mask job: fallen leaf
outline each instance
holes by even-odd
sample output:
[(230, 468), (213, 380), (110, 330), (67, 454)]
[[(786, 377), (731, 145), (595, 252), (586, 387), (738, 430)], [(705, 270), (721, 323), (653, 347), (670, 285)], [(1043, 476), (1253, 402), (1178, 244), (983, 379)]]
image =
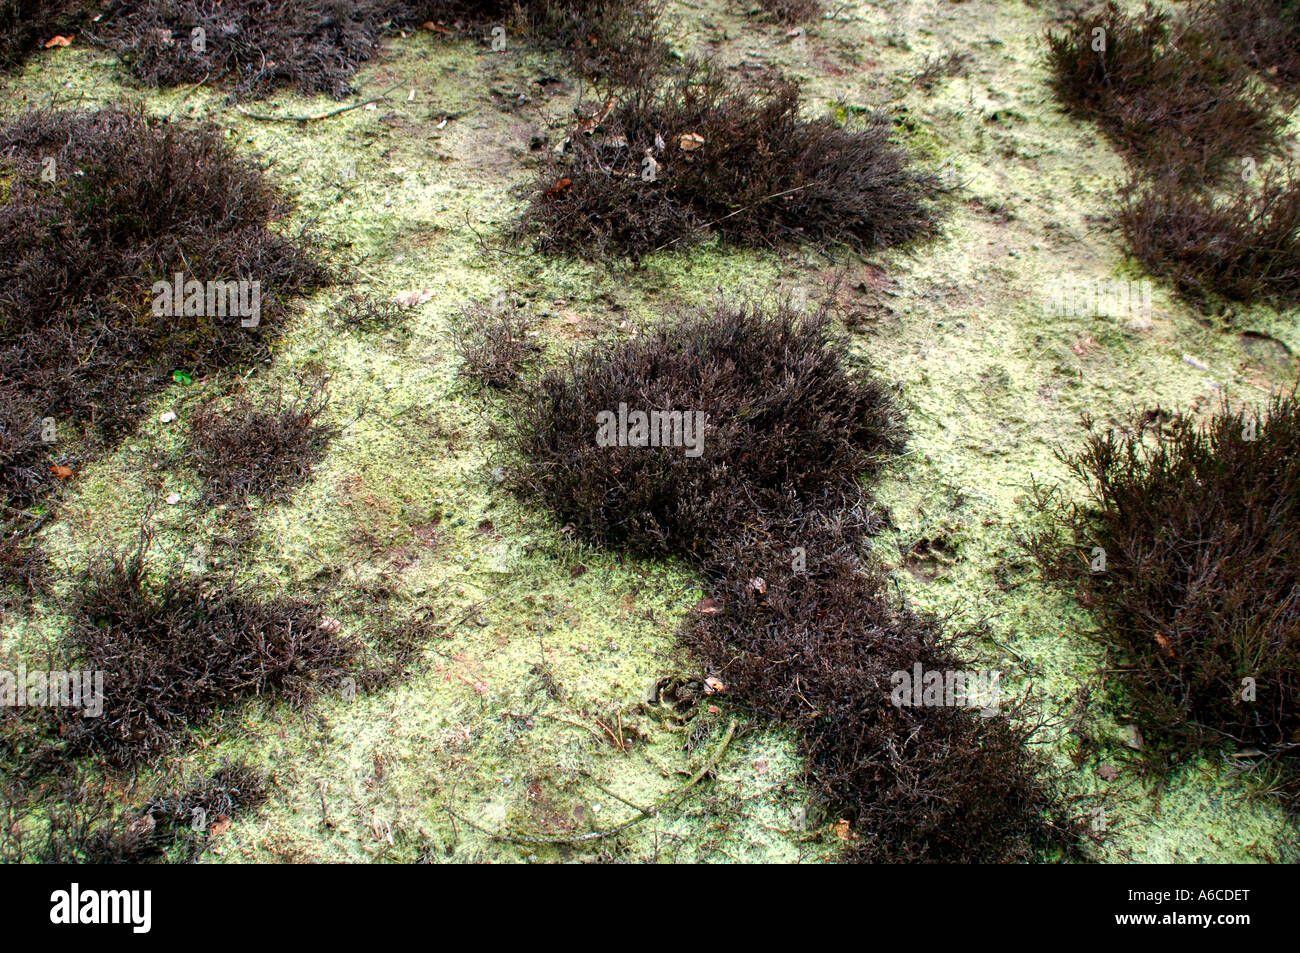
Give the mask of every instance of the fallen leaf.
[(678, 144), (682, 152), (691, 152), (700, 149), (704, 145), (706, 140), (700, 135), (696, 133), (688, 133), (680, 136)]
[(571, 178), (565, 177), (558, 180), (556, 184), (546, 192), (546, 196), (555, 196), (561, 194), (571, 188), (573, 183)]
[(232, 822), (230, 817), (223, 814), (217, 816), (210, 828), (210, 836), (215, 837), (220, 835), (230, 828)]
[(599, 114), (584, 118), (579, 121), (579, 130), (584, 133), (592, 133), (608, 116), (614, 107), (615, 99), (612, 97), (607, 101), (602, 110)]
[(43, 45), (46, 50), (53, 47), (67, 47), (72, 43), (71, 38), (60, 35), (55, 35)]
[(721, 614), (721, 610), (716, 599), (710, 597), (706, 597), (696, 604), (693, 610), (703, 615), (710, 616)]
[(51, 467), (51, 471), (57, 478), (61, 480), (70, 478), (74, 475), (74, 471), (69, 467), (61, 465), (55, 465)]

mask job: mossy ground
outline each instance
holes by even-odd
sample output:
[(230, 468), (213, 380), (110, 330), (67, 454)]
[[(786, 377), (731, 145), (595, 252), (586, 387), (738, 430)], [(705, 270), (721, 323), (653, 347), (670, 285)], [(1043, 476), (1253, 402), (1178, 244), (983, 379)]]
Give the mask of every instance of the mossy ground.
[[(1142, 776), (1127, 753), (1123, 705), (1104, 693), (1076, 710), (1079, 690), (1098, 683), (1102, 657), (1086, 636), (1093, 619), (1071, 598), (1043, 587), (1018, 549), (1029, 484), (1066, 478), (1052, 450), (1079, 443), (1082, 412), (1110, 424), (1138, 405), (1210, 411), (1221, 398), (1255, 400), (1295, 378), (1299, 315), (1259, 308), (1212, 320), (1192, 312), (1157, 283), (1149, 319), (1048, 317), (1043, 310), (1053, 278), (1143, 278), (1124, 257), (1109, 206), (1124, 165), (1096, 130), (1064, 117), (1052, 99), (1040, 53), (1051, 7), (1008, 2), (847, 3), (798, 38), (714, 0), (672, 4), (670, 39), (678, 53), (711, 52), (730, 63), (778, 65), (804, 83), (810, 107), (885, 106), (898, 116), (900, 138), (933, 169), (949, 169), (965, 187), (934, 243), (865, 260), (703, 248), (653, 256), (636, 268), (533, 257), (501, 236), (525, 203), (537, 135), (561, 139), (579, 89), (559, 60), (421, 33), (397, 42), (357, 76), (362, 100), (388, 93), (385, 101), (314, 122), (277, 122), (245, 116), (209, 85), (162, 92), (133, 89), (110, 59), (75, 46), (44, 53), (6, 83), (8, 109), (141, 99), (151, 112), (216, 121), (244, 151), (264, 155), (300, 207), (287, 229), (311, 223), (338, 261), (354, 266), (359, 289), (384, 297), (430, 291), (405, 325), (374, 333), (341, 330), (330, 316), (345, 288), (317, 295), (293, 324), (260, 375), (291, 380), (294, 369), (320, 362), (332, 373), (330, 417), (342, 428), (312, 480), (287, 504), (255, 508), (253, 552), (235, 558), (246, 581), (269, 592), (323, 593), (347, 631), (365, 635), (372, 620), (359, 593), (381, 586), (394, 591), (391, 611), (426, 615), (440, 626), (407, 679), (353, 701), (325, 696), (306, 712), (256, 705), (219, 718), (169, 770), (196, 773), (243, 754), (275, 775), (271, 801), (221, 836), (209, 860), (554, 860), (595, 858), (784, 861), (833, 859), (839, 843), (829, 818), (807, 817), (791, 740), (777, 732), (750, 733), (732, 743), (713, 781), (675, 808), (607, 840), (560, 848), (494, 840), (477, 829), (543, 834), (610, 827), (680, 785), (717, 745), (730, 713), (700, 714), (685, 727), (641, 705), (646, 683), (659, 676), (697, 674), (673, 643), (678, 620), (705, 594), (686, 565), (640, 562), (575, 546), (541, 513), (523, 508), (498, 485), (499, 449), (488, 435), (495, 404), (457, 379), (449, 325), (464, 302), (506, 289), (530, 299), (552, 352), (679, 304), (704, 303), (719, 291), (805, 290), (815, 302), (841, 272), (845, 298), (870, 317), (854, 329), (854, 345), (885, 379), (900, 381), (913, 441), (880, 489), (896, 525), (876, 543), (908, 600), (962, 622), (989, 619), (981, 663), (1003, 668), (1005, 683), (1062, 716), (1042, 736), (1077, 792), (1104, 809), (1108, 837), (1092, 850), (1099, 860), (1239, 862), (1296, 858), (1296, 834), (1279, 808), (1218, 762), (1190, 765), (1163, 782)], [(89, 551), (131, 539), (154, 485), (182, 496), (160, 512), (159, 554), (188, 558), (214, 547), (218, 519), (193, 505), (201, 489), (184, 458), (184, 415), (215, 383), (202, 381), (165, 392), (137, 436), (84, 472), (41, 537), (67, 585)], [(5, 654), (30, 649), (59, 631), (57, 613), (41, 604), (3, 620)], [(926, 92), (909, 84), (924, 55), (970, 51), (968, 69)], [(320, 115), (339, 106), (286, 93), (246, 108), (257, 115)], [(1074, 768), (1069, 727), (1076, 715), (1092, 726), (1102, 747)], [(621, 753), (596, 720), (618, 733), (646, 736)], [(940, 558), (913, 544), (943, 538)], [(1103, 763), (1120, 768), (1114, 782), (1098, 776)]]

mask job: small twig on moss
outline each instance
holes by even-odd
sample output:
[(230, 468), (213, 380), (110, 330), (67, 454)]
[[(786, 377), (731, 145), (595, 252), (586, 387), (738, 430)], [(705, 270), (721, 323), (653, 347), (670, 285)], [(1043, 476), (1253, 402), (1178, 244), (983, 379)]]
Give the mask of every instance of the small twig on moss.
[(451, 816), (495, 840), (528, 845), (557, 845), (574, 844), (604, 839), (622, 832), (648, 818), (656, 816), (664, 809), (677, 806), (698, 783), (713, 770), (729, 746), (737, 728), (737, 722), (733, 718), (720, 742), (708, 759), (687, 782), (662, 797), (648, 808), (640, 809), (640, 814), (611, 827), (578, 835), (537, 835), (494, 832), (457, 813), (449, 808), (444, 808)]
[(620, 740), (608, 726), (597, 717), (593, 719), (602, 728), (612, 743), (621, 750), (625, 752)]
[(256, 113), (252, 113), (236, 102), (233, 107), (243, 115), (256, 120), (267, 121), (304, 122), (317, 121), (330, 118), (356, 109), (375, 104), (382, 101), (386, 101), (389, 94), (398, 87), (394, 86), (379, 96), (371, 99), (346, 106), (322, 114), (303, 116), (280, 116)]

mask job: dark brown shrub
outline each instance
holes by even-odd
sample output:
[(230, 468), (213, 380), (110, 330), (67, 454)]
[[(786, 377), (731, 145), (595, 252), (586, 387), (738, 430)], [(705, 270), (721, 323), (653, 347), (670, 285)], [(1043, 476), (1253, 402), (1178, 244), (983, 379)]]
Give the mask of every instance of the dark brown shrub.
[(20, 519), (0, 527), (0, 588), (0, 622), (10, 606), (27, 604), (33, 596), (45, 591), (48, 583), (48, 571), (43, 553), (38, 543), (25, 538), (30, 534), (32, 523)]
[[(515, 475), (520, 490), (544, 503), (583, 538), (649, 554), (709, 552), (769, 502), (829, 485), (851, 484), (859, 474), (875, 472), (904, 442), (901, 422), (890, 391), (873, 377), (848, 369), (823, 314), (803, 315), (783, 305), (770, 314), (754, 304), (721, 304), (711, 311), (645, 330), (630, 340), (608, 342), (577, 353), (512, 399), (510, 441), (528, 465)], [(632, 410), (704, 414), (699, 455), (689, 455), (684, 446), (598, 446), (598, 414), (618, 412), (620, 403)]]
[(760, 6), (778, 22), (784, 24), (791, 24), (806, 23), (819, 17), (824, 8), (820, 0), (759, 0)]
[(1039, 492), (1039, 506), (1056, 524), (1031, 540), (1031, 548), (1047, 578), (1071, 586), (1101, 620), (1100, 639), (1109, 648), (1152, 759), (1160, 760), (1226, 744), (1257, 749), (1288, 763), (1290, 798), (1300, 792), (1295, 756), (1300, 727), (1300, 407), (1293, 394), (1274, 399), (1265, 412), (1224, 409), (1204, 423), (1178, 416), (1161, 429), (1159, 411), (1140, 416), (1124, 432), (1091, 429), (1082, 451), (1066, 459), (1071, 471), (1087, 488), (1086, 502), (1074, 504), (1051, 492)]
[(973, 56), (970, 52), (949, 50), (936, 56), (925, 56), (922, 62), (921, 70), (911, 79), (911, 84), (930, 92), (946, 78), (966, 74)]
[(1285, 86), (1300, 85), (1300, 5), (1293, 0), (1207, 0), (1196, 13), (1215, 29), (1217, 37), (1267, 80)]
[(460, 374), (468, 379), (499, 390), (509, 389), (519, 383), (523, 369), (544, 350), (532, 327), (533, 321), (525, 304), (506, 302), (501, 305), (479, 302), (463, 310), (452, 330), (454, 348), (461, 361)]
[[(284, 320), (289, 300), (326, 284), (330, 275), (305, 246), (267, 230), (268, 222), (287, 212), (287, 204), (253, 163), (236, 156), (218, 129), (166, 122), (135, 111), (112, 108), (94, 112), (34, 112), (0, 127), (0, 167), (8, 199), (0, 205), (0, 487), (8, 507), (29, 507), (79, 467), (79, 460), (64, 458), (65, 447), (76, 446), (83, 455), (130, 432), (142, 415), (145, 403), (180, 370), (196, 377), (224, 368), (248, 368), (268, 358), (267, 342)], [(196, 280), (261, 281), (261, 306), (258, 326), (244, 327), (239, 317), (155, 315), (150, 302), (154, 282), (171, 281), (176, 271)], [(47, 418), (55, 425), (55, 440), (47, 443), (42, 432)]]
[(27, 58), (55, 36), (74, 34), (89, 17), (94, 6), (94, 0), (0, 0), (0, 71), (10, 70), (22, 64)]
[[(580, 537), (650, 553), (685, 555), (706, 571), (716, 594), (709, 609), (688, 620), (681, 637), (738, 702), (797, 728), (811, 786), (825, 805), (855, 826), (851, 857), (865, 860), (1011, 861), (1072, 844), (1074, 828), (1039, 775), (1044, 766), (1025, 747), (1032, 729), (1004, 719), (983, 719), (967, 709), (896, 707), (890, 698), (891, 676), (914, 667), (960, 669), (955, 643), (935, 622), (899, 607), (888, 598), (885, 576), (868, 555), (867, 540), (884, 518), (864, 500), (855, 478), (875, 472), (904, 441), (892, 394), (872, 377), (847, 369), (821, 315), (801, 316), (781, 306), (771, 316), (755, 306), (722, 307), (574, 355), (511, 405), (514, 445), (524, 459), (514, 486), (547, 506)], [(700, 456), (690, 457), (681, 446), (600, 446), (596, 416), (621, 404), (631, 409), (706, 412)]]
[(977, 707), (896, 706), (891, 699), (894, 673), (969, 671), (963, 660), (965, 636), (948, 635), (934, 619), (914, 613), (888, 596), (888, 578), (869, 553), (868, 536), (877, 530), (882, 516), (863, 503), (818, 499), (803, 511), (742, 530), (710, 559), (711, 593), (717, 602), (716, 614), (692, 614), (682, 634), (686, 643), (732, 695), (797, 729), (810, 786), (823, 807), (854, 825), (848, 856), (862, 862), (1018, 862), (1052, 856), (1071, 847), (1074, 826), (1045, 780), (1048, 765), (1029, 746), (1034, 729), (1021, 705), (1002, 701), (988, 717)]
[[(205, 850), (210, 825), (221, 817), (235, 819), (267, 800), (267, 778), (264, 773), (243, 763), (227, 762), (210, 777), (196, 782), (184, 791), (156, 795), (141, 810), (121, 810), (106, 796), (105, 785), (92, 782), (84, 771), (74, 771), (56, 778), (51, 788), (35, 792), (22, 791), (14, 781), (5, 786), (5, 808), (0, 811), (0, 861), (11, 863), (112, 864), (193, 861)], [(45, 813), (39, 822), (20, 816), (32, 793), (44, 795)]]
[[(141, 822), (118, 806), (107, 794), (105, 782), (92, 780), (87, 772), (75, 770), (58, 775), (34, 793), (26, 790), (20, 781), (7, 779), (0, 794), (0, 863), (100, 864), (144, 863), (156, 860), (162, 852), (148, 821)], [(33, 797), (41, 798), (42, 809), (32, 810), (29, 806)]]
[[(418, 27), (421, 4), (410, 0), (300, 0), (291, 4), (272, 0), (115, 0), (103, 19), (89, 28), (99, 41), (115, 52), (136, 77), (151, 85), (168, 86), (199, 82), (206, 77), (229, 80), (239, 96), (265, 97), (277, 86), (292, 85), (304, 94), (324, 93), (340, 99), (353, 91), (349, 82), (358, 67), (376, 55), (381, 38), (393, 31), (394, 23)], [(203, 51), (195, 51), (191, 32), (199, 28), (204, 31)]]
[(614, 253), (638, 257), (660, 249), (699, 241), (712, 234), (729, 243), (764, 247), (779, 243), (846, 245), (854, 249), (892, 246), (934, 234), (934, 214), (927, 201), (938, 192), (937, 178), (910, 169), (906, 153), (890, 144), (892, 125), (884, 113), (871, 114), (860, 129), (843, 128), (830, 119), (800, 119), (798, 85), (788, 80), (769, 78), (750, 88), (732, 84), (712, 65), (697, 62), (659, 88), (641, 85), (620, 101), (610, 101), (579, 123), (563, 157), (547, 165), (522, 227), (543, 251), (588, 256)]
[(259, 402), (246, 393), (228, 402), (215, 402), (199, 410), (193, 418), (189, 452), (192, 466), (206, 484), (202, 503), (242, 503), (251, 495), (266, 501), (284, 501), (309, 478), (313, 466), (322, 458), (337, 429), (317, 421), (329, 404), (323, 377), (310, 377), (300, 381), (296, 393), (287, 400), (281, 388), (269, 399)]
[[(451, 7), (469, 6), (477, 10), (477, 21), (485, 27), (508, 18), (511, 30), (520, 34), (532, 45), (567, 53), (575, 70), (602, 90), (611, 91), (638, 86), (649, 82), (662, 71), (670, 49), (664, 39), (663, 4), (660, 0), (514, 0), (480, 3), (469, 0), (452, 0)], [(505, 8), (504, 16), (495, 12), (497, 7)]]
[(334, 310), (331, 317), (335, 326), (346, 330), (364, 333), (379, 333), (403, 328), (414, 309), (410, 306), (364, 294), (351, 293), (345, 296)]
[[(194, 782), (183, 791), (160, 794), (151, 798), (137, 817), (137, 825), (151, 828), (154, 840), (165, 850), (182, 844), (179, 860), (192, 861), (201, 855), (206, 849), (213, 826), (238, 818), (264, 803), (269, 797), (269, 777), (260, 769), (241, 762), (227, 761), (212, 775)], [(139, 821), (146, 817), (150, 819), (141, 825)]]
[(1244, 303), (1265, 300), (1284, 307), (1300, 303), (1300, 185), (1291, 179), (1269, 174), (1257, 184), (1243, 182), (1225, 198), (1186, 189), (1173, 177), (1167, 176), (1145, 183), (1132, 182), (1125, 191), (1120, 208), (1120, 222), (1131, 252), (1151, 273), (1168, 279), (1183, 296), (1199, 300), (1214, 295)]
[(98, 753), (110, 764), (127, 765), (149, 760), (178, 747), (193, 729), (222, 708), (256, 697), (278, 696), (295, 704), (340, 679), (359, 647), (335, 635), (317, 606), (285, 597), (262, 599), (228, 584), (172, 574), (157, 584), (145, 578), (148, 534), (136, 552), (108, 556), (91, 566), (71, 605), (65, 668), (104, 672), (103, 716), (86, 719), (75, 709), (50, 708), (65, 754)]
[[(1206, 182), (1229, 163), (1245, 156), (1259, 157), (1278, 150), (1283, 120), (1272, 113), (1267, 98), (1251, 89), (1248, 69), (1213, 32), (1194, 19), (1175, 21), (1169, 13), (1151, 6), (1130, 15), (1111, 1), (1102, 9), (1078, 16), (1060, 32), (1048, 32), (1048, 63), (1055, 92), (1070, 114), (1096, 122), (1130, 161), (1142, 168)], [(1105, 30), (1105, 51), (1093, 51), (1095, 29)]]
[[(277, 87), (291, 85), (304, 94), (324, 93), (340, 99), (354, 92), (350, 82), (358, 67), (376, 56), (383, 40), (402, 30), (413, 30), (430, 21), (440, 24), (440, 32), (468, 33), (483, 38), (495, 25), (530, 45), (567, 51), (579, 73), (611, 82), (628, 81), (661, 63), (668, 50), (660, 36), (658, 5), (640, 0), (301, 0), (292, 4), (271, 0), (114, 0), (105, 16), (90, 28), (97, 40), (114, 51), (136, 76), (150, 85), (168, 86), (199, 82), (207, 77), (231, 82), (238, 96), (264, 97)], [(203, 30), (203, 50), (196, 51), (191, 39), (194, 30)]]

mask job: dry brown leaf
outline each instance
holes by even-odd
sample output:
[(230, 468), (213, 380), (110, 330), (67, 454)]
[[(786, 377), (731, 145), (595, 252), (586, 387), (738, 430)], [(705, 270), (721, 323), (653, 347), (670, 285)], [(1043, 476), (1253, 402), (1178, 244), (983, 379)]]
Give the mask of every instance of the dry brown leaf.
[(613, 97), (608, 100), (599, 114), (591, 116), (581, 119), (578, 125), (580, 131), (588, 134), (594, 131), (609, 115), (613, 108), (615, 101)]
[(711, 616), (720, 614), (721, 610), (716, 599), (707, 596), (695, 605), (694, 610), (703, 615)]
[(691, 152), (699, 149), (704, 146), (706, 140), (700, 135), (696, 133), (687, 133), (679, 136), (679, 148), (684, 152)]

